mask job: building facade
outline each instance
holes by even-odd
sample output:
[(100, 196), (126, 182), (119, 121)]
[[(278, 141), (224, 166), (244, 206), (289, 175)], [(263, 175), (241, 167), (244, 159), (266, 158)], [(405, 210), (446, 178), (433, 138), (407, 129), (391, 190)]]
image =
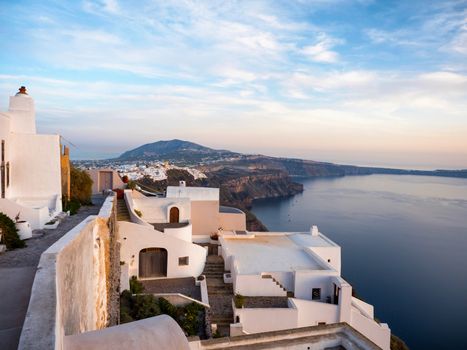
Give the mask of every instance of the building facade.
[(21, 87), (16, 95), (10, 97), (8, 112), (0, 112), (1, 167), (0, 172), (0, 211), (14, 219), (18, 214), (20, 219), (28, 221), (33, 229), (42, 228), (53, 216), (62, 211), (62, 201), (61, 148), (59, 135), (36, 134), (35, 107), (33, 98), (27, 94), (26, 87)]

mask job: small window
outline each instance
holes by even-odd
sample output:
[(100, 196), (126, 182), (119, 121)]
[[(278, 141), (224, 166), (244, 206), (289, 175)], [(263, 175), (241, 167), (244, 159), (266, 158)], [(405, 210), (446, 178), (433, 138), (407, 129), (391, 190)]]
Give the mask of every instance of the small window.
[(331, 261), (331, 259), (327, 259), (327, 262), (330, 263)]
[(187, 256), (185, 257), (179, 257), (179, 266), (185, 266), (189, 265), (189, 257)]
[(326, 322), (318, 322), (318, 326), (325, 325), (326, 325)]
[(313, 288), (312, 291), (312, 300), (320, 300), (321, 298), (321, 288)]
[(9, 161), (6, 165), (6, 187), (8, 188), (10, 185), (10, 165)]

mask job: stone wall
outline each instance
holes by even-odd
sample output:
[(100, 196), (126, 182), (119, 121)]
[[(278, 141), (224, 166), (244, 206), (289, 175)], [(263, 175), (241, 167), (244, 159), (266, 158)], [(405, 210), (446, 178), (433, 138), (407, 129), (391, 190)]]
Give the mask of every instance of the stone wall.
[(114, 197), (107, 197), (98, 215), (88, 217), (66, 234), (42, 254), (32, 289), (30, 302), (19, 344), (19, 349), (63, 349), (63, 337), (89, 331), (101, 329), (118, 323), (119, 313), (118, 309), (119, 297), (119, 248), (117, 240), (115, 209)]

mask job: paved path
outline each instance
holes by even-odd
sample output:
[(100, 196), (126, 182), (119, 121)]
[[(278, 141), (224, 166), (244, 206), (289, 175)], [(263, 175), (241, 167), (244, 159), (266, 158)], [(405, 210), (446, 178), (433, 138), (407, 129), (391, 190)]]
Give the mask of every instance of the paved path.
[(27, 240), (27, 247), (0, 254), (0, 349), (5, 350), (13, 350), (17, 348), (22, 327), (29, 302), (30, 294), (36, 270), (41, 254), (51, 245), (88, 216), (97, 214), (105, 198), (101, 196), (97, 196), (93, 198), (94, 206), (90, 206), (82, 207), (76, 215), (65, 218), (55, 230), (35, 230), (33, 238)]

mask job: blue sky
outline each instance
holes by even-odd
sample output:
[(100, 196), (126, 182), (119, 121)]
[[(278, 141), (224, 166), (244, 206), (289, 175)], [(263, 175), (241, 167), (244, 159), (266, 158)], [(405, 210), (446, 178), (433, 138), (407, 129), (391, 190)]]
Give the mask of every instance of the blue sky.
[(71, 151), (76, 158), (115, 154), (144, 143), (173, 138), (186, 139), (212, 147), (251, 153), (298, 157), (347, 163), (428, 168), (467, 168), (467, 1), (356, 1), (344, 0), (260, 1), (48, 1), (2, 1), (0, 12), (0, 110), (6, 110), (9, 96), (21, 85), (26, 85), (36, 102), (38, 128), (40, 132), (59, 133), (76, 145)]

